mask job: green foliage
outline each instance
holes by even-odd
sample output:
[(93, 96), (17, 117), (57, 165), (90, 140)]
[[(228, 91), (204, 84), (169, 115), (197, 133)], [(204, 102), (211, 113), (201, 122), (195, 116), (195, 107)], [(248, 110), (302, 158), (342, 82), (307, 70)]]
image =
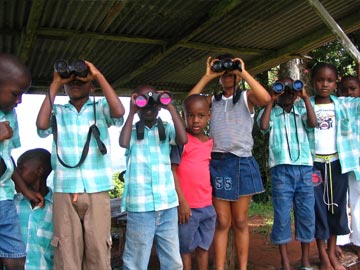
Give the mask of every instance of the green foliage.
[(116, 198), (118, 198), (122, 196), (124, 187), (124, 174), (125, 172), (116, 171), (113, 175), (112, 180), (114, 184), (114, 189), (109, 192), (110, 197), (111, 199)]
[(352, 75), (356, 74), (356, 66), (355, 62), (351, 57), (346, 51), (340, 42), (338, 40), (328, 43), (321, 47), (312, 51), (308, 54), (313, 58), (313, 63), (320, 62), (328, 62), (333, 64), (337, 67), (340, 77), (347, 75)]

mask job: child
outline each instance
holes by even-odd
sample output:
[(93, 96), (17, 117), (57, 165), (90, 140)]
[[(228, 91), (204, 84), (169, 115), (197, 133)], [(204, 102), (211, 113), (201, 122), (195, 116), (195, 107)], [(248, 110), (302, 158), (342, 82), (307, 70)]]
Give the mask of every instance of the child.
[(53, 270), (53, 248), (50, 243), (53, 233), (52, 215), (53, 199), (53, 194), (51, 189), (47, 187), (46, 180), (52, 170), (51, 163), (51, 154), (47, 150), (40, 148), (25, 151), (18, 159), (17, 164), (20, 174), (26, 183), (29, 189), (39, 192), (45, 198), (45, 204), (43, 208), (40, 208), (26, 198), (20, 193), (15, 195), (14, 200), (20, 220), (21, 230), (22, 236), (26, 246), (27, 257), (25, 267), (26, 270)]
[(24, 244), (22, 240), (18, 217), (13, 199), (15, 191), (13, 180), (21, 192), (30, 200), (41, 207), (43, 204), (43, 199), (41, 195), (32, 191), (27, 188), (16, 167), (12, 159), (11, 154), (12, 149), (20, 147), (20, 143), (17, 119), (15, 108), (21, 101), (22, 94), (30, 87), (31, 81), (31, 74), (25, 65), (15, 56), (1, 53), (0, 56), (0, 165), (0, 255), (0, 264), (4, 265), (8, 269), (14, 269), (19, 270), (24, 269), (25, 259), (26, 253)]
[[(85, 61), (89, 71), (86, 77), (72, 75), (68, 78), (62, 78), (58, 72), (54, 71), (54, 77), (49, 89), (49, 93), (45, 98), (38, 114), (37, 123), (39, 137), (45, 137), (53, 133), (54, 139), (52, 150), (52, 165), (54, 172), (54, 209), (53, 213), (54, 235), (52, 241), (54, 248), (54, 269), (63, 269), (111, 269), (110, 262), (111, 237), (110, 236), (111, 222), (109, 190), (113, 189), (111, 160), (109, 152), (104, 155), (104, 148), (98, 140), (102, 140), (109, 151), (110, 145), (108, 129), (111, 125), (121, 126), (123, 120), (124, 108), (117, 95), (104, 76), (92, 63)], [(86, 143), (90, 125), (95, 123), (100, 132), (100, 139), (92, 133), (87, 156), (81, 154)], [(105, 97), (93, 103), (88, 96), (94, 90), (93, 80), (97, 81), (101, 88)], [(64, 105), (53, 104), (56, 94), (63, 86), (69, 98), (69, 103)], [(51, 124), (50, 118), (52, 111), (56, 117), (57, 126)]]
[[(351, 219), (351, 227), (352, 231), (350, 237), (352, 243), (355, 251), (360, 260), (360, 198), (360, 179), (356, 179), (355, 173), (349, 173), (349, 196)], [(346, 76), (342, 78), (340, 85), (341, 93), (339, 94), (345, 96), (356, 97), (354, 98), (360, 97), (360, 82), (358, 78), (353, 76)], [(360, 127), (360, 122), (359, 119), (355, 126), (359, 129)], [(358, 141), (360, 146), (360, 138), (358, 133)]]
[[(195, 250), (196, 254), (197, 270), (208, 270), (208, 251), (213, 239), (215, 229), (216, 215), (212, 202), (212, 191), (209, 166), (213, 140), (204, 134), (204, 130), (207, 126), (210, 116), (210, 107), (206, 97), (198, 94), (187, 97), (184, 101), (184, 114), (186, 122), (188, 142), (185, 146), (178, 146), (178, 160), (171, 159), (175, 170), (176, 176), (174, 176), (176, 183), (179, 200), (179, 228), (180, 250), (184, 266), (184, 270), (191, 270), (192, 262), (191, 253)], [(191, 210), (187, 213), (186, 213), (187, 209)]]
[[(351, 171), (359, 171), (359, 149), (353, 133), (351, 131), (353, 118), (360, 113), (359, 99), (338, 98), (332, 94), (336, 88), (337, 72), (334, 65), (326, 63), (319, 63), (312, 69), (312, 81), (316, 94), (311, 100), (314, 104), (314, 108), (317, 118), (318, 124), (315, 129), (309, 131), (309, 139), (314, 159), (314, 168), (320, 171), (323, 182), (314, 187), (315, 199), (315, 209), (316, 219), (315, 236), (318, 248), (321, 266), (321, 270), (330, 269), (345, 270), (345, 267), (341, 265), (336, 256), (336, 243), (337, 235), (344, 235), (349, 233), (347, 214), (346, 208), (347, 206), (346, 195), (348, 187), (347, 173)], [(328, 250), (326, 250), (326, 240), (328, 245)]]
[[(253, 142), (252, 133), (254, 118), (254, 106), (264, 106), (271, 100), (267, 91), (248, 73), (242, 60), (226, 53), (214, 59), (208, 58), (207, 63), (206, 73), (188, 94), (200, 94), (209, 82), (219, 77), (222, 90), (221, 95), (217, 94), (208, 97), (208, 101), (212, 104), (212, 114), (210, 122), (210, 136), (214, 141), (210, 166), (211, 178), (214, 198), (213, 202), (217, 215), (217, 223), (214, 238), (216, 269), (224, 269), (229, 230), (231, 226), (234, 228), (239, 270), (246, 270), (247, 266), (249, 247), (248, 210), (252, 195), (263, 192), (264, 190), (257, 162), (252, 156)], [(225, 62), (234, 66), (234, 70), (223, 70), (215, 69), (214, 64)], [(246, 80), (251, 89), (247, 91), (239, 91), (238, 86), (240, 79)], [(241, 66), (235, 69), (235, 63)]]
[[(127, 165), (122, 205), (123, 210), (128, 210), (125, 246), (123, 256), (123, 270), (147, 269), (152, 246), (154, 240), (162, 269), (183, 269), (179, 250), (177, 209), (178, 199), (176, 194), (170, 161), (170, 145), (187, 143), (187, 138), (183, 123), (172, 103), (162, 106), (155, 97), (161, 94), (150, 86), (139, 86), (131, 96), (130, 111), (128, 117), (121, 131), (119, 142), (120, 146), (126, 149)], [(174, 124), (162, 122), (157, 116), (161, 106), (169, 110)], [(139, 97), (147, 97), (148, 101), (146, 106), (138, 108), (134, 101)], [(133, 125), (134, 115), (138, 113), (140, 121)]]
[[(294, 205), (295, 225), (296, 239), (301, 242), (302, 257), (301, 260), (302, 265), (300, 269), (313, 269), (310, 264), (309, 258), (310, 242), (313, 241), (315, 229), (314, 196), (312, 180), (312, 169), (313, 161), (311, 153), (306, 129), (315, 127), (317, 123), (315, 114), (310, 102), (310, 99), (304, 88), (297, 93), (292, 86), (294, 82), (291, 78), (285, 78), (275, 83), (282, 83), (285, 87), (284, 91), (279, 94), (272, 93), (272, 102), (267, 105), (259, 114), (258, 120), (260, 129), (270, 132), (269, 141), (269, 166), (271, 170), (272, 184), (272, 197), (274, 209), (274, 221), (272, 229), (271, 238), (272, 242), (279, 245), (279, 250), (281, 258), (281, 269), (286, 270), (291, 270), (287, 250), (287, 244), (292, 240), (291, 233), (292, 230), (290, 212)], [(298, 96), (302, 98), (303, 102), (294, 102)]]

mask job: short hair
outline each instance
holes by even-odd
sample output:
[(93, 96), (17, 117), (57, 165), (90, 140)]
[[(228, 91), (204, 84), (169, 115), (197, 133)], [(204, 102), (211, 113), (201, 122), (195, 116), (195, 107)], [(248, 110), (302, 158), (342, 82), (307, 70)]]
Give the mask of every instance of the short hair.
[(314, 82), (314, 80), (320, 70), (324, 68), (328, 68), (332, 70), (334, 73), (337, 80), (338, 74), (336, 66), (330, 63), (322, 62), (318, 62), (313, 66), (311, 74), (311, 81)]
[(183, 102), (183, 109), (185, 113), (187, 111), (186, 108), (190, 103), (196, 102), (198, 101), (206, 103), (207, 106), (210, 111), (211, 104), (208, 101), (207, 97), (201, 94), (192, 94), (194, 95), (187, 96)]
[(31, 81), (31, 74), (29, 70), (21, 60), (17, 57), (13, 55), (4, 53), (0, 53), (0, 85), (1, 85), (11, 79), (12, 80), (17, 77), (24, 76), (30, 81)]
[(360, 85), (360, 81), (358, 77), (351, 75), (347, 75), (343, 77), (342, 76), (341, 83), (342, 83), (347, 80), (352, 80), (356, 81), (356, 83)]
[(25, 162), (30, 161), (38, 163), (44, 170), (44, 176), (46, 177), (50, 174), (52, 170), (51, 161), (51, 155), (49, 151), (45, 149), (41, 148), (34, 148), (36, 149), (31, 149), (26, 151), (21, 155), (20, 156), (17, 161), (18, 166)]

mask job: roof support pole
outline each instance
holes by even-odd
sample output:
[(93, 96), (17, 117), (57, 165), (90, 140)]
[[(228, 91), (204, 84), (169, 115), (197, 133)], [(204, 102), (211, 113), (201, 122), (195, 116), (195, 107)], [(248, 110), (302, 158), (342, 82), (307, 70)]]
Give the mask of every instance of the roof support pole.
[[(342, 44), (345, 49), (359, 66), (360, 60), (360, 53), (352, 42), (341, 28), (328, 12), (320, 2), (319, 0), (308, 0), (309, 3), (315, 11), (323, 21), (330, 29), (335, 35)], [(358, 76), (360, 76), (359, 71), (358, 69)]]

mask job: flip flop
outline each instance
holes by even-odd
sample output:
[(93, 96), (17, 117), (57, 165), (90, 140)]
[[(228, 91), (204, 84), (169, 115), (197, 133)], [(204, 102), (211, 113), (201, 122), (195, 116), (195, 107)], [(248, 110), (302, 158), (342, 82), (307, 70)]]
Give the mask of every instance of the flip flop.
[(298, 269), (300, 270), (314, 270), (314, 268), (312, 267), (307, 267), (303, 266)]

